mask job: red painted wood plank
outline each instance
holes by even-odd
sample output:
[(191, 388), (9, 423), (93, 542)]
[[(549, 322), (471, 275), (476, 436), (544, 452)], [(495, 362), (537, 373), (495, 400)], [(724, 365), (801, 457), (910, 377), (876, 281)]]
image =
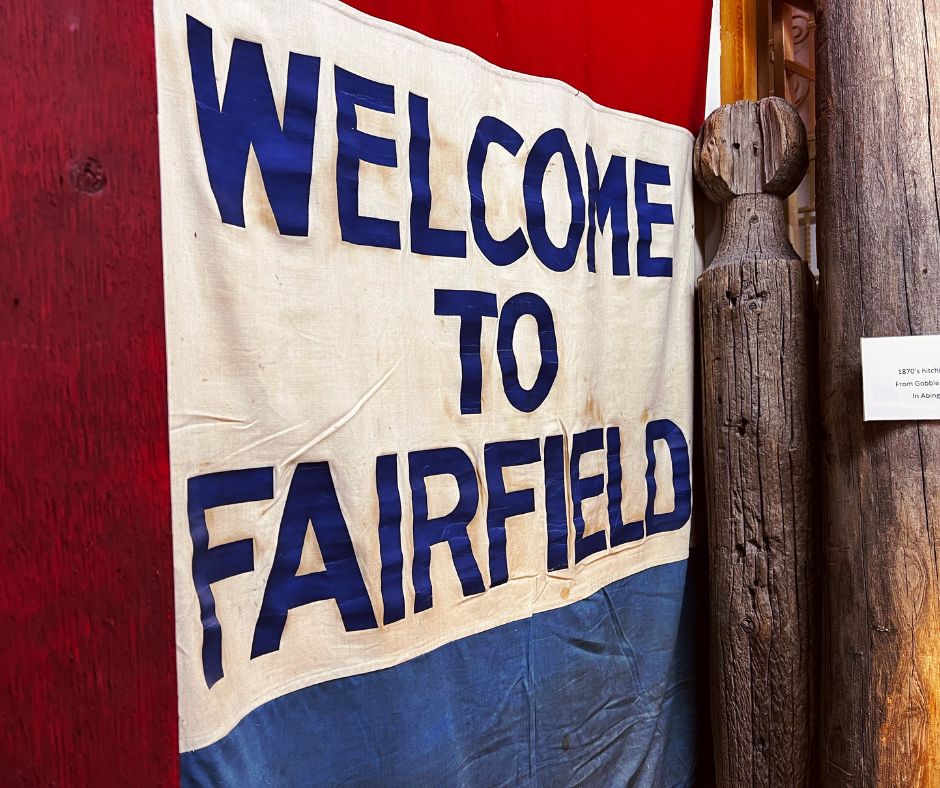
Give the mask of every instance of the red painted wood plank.
[(0, 5), (2, 110), (0, 117), (0, 249), (4, 250), (0, 285), (0, 475), (3, 509), (0, 543), (5, 565), (0, 591), (0, 702), (4, 719), (0, 741), (2, 783), (81, 785), (177, 783), (177, 737), (171, 547), (155, 80), (151, 5), (117, 0), (50, 0), (42, 3), (8, 3)]

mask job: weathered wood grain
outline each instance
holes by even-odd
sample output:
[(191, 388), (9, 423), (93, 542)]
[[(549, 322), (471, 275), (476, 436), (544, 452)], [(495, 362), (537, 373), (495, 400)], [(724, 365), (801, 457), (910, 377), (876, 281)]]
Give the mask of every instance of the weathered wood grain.
[(815, 338), (813, 280), (788, 241), (783, 199), (798, 183), (806, 167), (806, 133), (795, 110), (778, 98), (721, 107), (707, 120), (696, 146), (696, 176), (709, 197), (726, 203), (722, 240), (715, 260), (699, 279), (698, 292), (702, 355), (705, 462), (711, 562), (712, 711), (717, 783), (723, 786), (802, 786), (812, 781), (815, 719), (815, 624), (813, 542), (814, 538)]
[(831, 786), (940, 786), (940, 423), (911, 421), (863, 423), (859, 337), (940, 334), (940, 201), (937, 186), (940, 157), (940, 1), (824, 0), (818, 9), (818, 154), (817, 174), (821, 333), (821, 404), (825, 430), (825, 516), (826, 640), (823, 653), (822, 777)]

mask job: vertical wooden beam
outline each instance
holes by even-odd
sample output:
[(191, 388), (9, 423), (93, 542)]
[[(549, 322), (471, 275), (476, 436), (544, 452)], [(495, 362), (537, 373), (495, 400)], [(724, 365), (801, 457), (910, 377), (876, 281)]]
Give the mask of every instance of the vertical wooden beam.
[(814, 527), (815, 358), (814, 285), (809, 271), (788, 242), (783, 200), (801, 181), (807, 165), (806, 133), (797, 111), (780, 98), (722, 106), (707, 119), (697, 141), (694, 160), (698, 182), (709, 197), (725, 205), (725, 220), (718, 254), (698, 282), (702, 356), (704, 454), (711, 562), (712, 712), (718, 785), (726, 786), (805, 786), (812, 780), (815, 718), (815, 617), (813, 555)]
[(773, 95), (787, 99), (785, 62), (786, 58), (785, 35), (784, 26), (789, 23), (789, 14), (785, 14), (784, 5), (784, 0), (771, 0), (771, 15), (773, 66)]
[(770, 9), (768, 0), (756, 0), (756, 45), (755, 49), (757, 77), (757, 97), (771, 96), (772, 92), (772, 63), (767, 55), (772, 32)]
[(721, 98), (723, 103), (732, 103), (739, 100), (753, 100), (757, 98), (757, 64), (756, 31), (757, 18), (754, 0), (720, 0), (721, 34)]
[(940, 58), (940, 0), (823, 0), (818, 7), (817, 173), (821, 330), (821, 401), (825, 430), (825, 505), (827, 605), (823, 674), (823, 779), (831, 786), (940, 786), (940, 422), (863, 422), (859, 337), (940, 334)]
[(0, 773), (3, 786), (167, 786), (179, 784), (163, 293), (152, 6), (118, 0), (50, 0), (42, 3), (1, 3), (0, 21), (5, 41), (0, 51), (0, 81), (4, 86), (0, 154), (0, 470), (2, 580), (0, 584)]

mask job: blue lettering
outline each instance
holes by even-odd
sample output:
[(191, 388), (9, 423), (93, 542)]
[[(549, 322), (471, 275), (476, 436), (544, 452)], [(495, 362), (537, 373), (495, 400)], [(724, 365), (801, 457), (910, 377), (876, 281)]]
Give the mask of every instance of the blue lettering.
[(394, 90), (392, 85), (376, 82), (336, 66), (334, 71), (337, 112), (337, 129), (338, 145), (336, 175), (338, 212), (342, 239), (349, 243), (380, 248), (401, 249), (398, 221), (362, 216), (359, 212), (359, 164), (365, 162), (392, 168), (397, 167), (396, 141), (363, 132), (357, 128), (356, 106), (391, 114), (395, 113)]
[(308, 235), (310, 191), (320, 63), (318, 58), (290, 52), (283, 129), (279, 121), (261, 44), (236, 39), (233, 44), (224, 99), (220, 108), (212, 49), (212, 29), (187, 15), (188, 46), (197, 115), (209, 182), (223, 223), (245, 227), (243, 195), (249, 149), (254, 148), (268, 198), (281, 235), (302, 236)]
[(624, 524), (622, 518), (622, 471), (620, 454), (621, 448), (620, 429), (613, 427), (607, 429), (607, 463), (608, 477), (607, 486), (608, 508), (608, 518), (610, 527), (611, 547), (642, 539), (644, 535), (643, 521), (638, 521)]
[(637, 160), (635, 164), (635, 184), (634, 188), (638, 227), (637, 258), (637, 272), (639, 276), (650, 277), (671, 277), (673, 260), (669, 257), (651, 258), (652, 228), (653, 224), (664, 225), (674, 225), (673, 213), (671, 204), (650, 203), (648, 197), (648, 185), (671, 185), (668, 166)]
[(381, 585), (384, 610), (383, 623), (387, 625), (403, 619), (405, 615), (405, 607), (402, 583), (403, 573), (403, 556), (401, 540), (401, 498), (399, 490), (397, 474), (398, 470), (397, 455), (383, 455), (376, 458), (376, 485), (379, 507), (379, 538), (381, 561)]
[(521, 229), (517, 228), (508, 238), (501, 240), (494, 239), (486, 224), (486, 207), (483, 189), (483, 171), (490, 143), (496, 143), (515, 157), (524, 141), (520, 134), (506, 123), (494, 117), (488, 116), (479, 120), (469, 151), (467, 165), (467, 174), (471, 203), (471, 225), (476, 245), (491, 263), (501, 266), (511, 264), (522, 256), (528, 250), (528, 244)]
[(591, 555), (607, 548), (607, 540), (606, 529), (585, 536), (585, 523), (582, 511), (582, 503), (587, 499), (601, 495), (604, 490), (604, 477), (600, 474), (588, 477), (580, 477), (580, 461), (584, 454), (604, 448), (604, 434), (600, 427), (580, 433), (575, 433), (573, 437), (570, 464), (570, 477), (573, 517), (575, 532), (575, 563), (579, 563)]
[(561, 570), (568, 567), (568, 531), (564, 439), (562, 435), (546, 436), (544, 450), (545, 500), (547, 537), (547, 568), (549, 572)]
[(591, 145), (586, 145), (586, 160), (588, 180), (588, 213), (587, 264), (590, 271), (595, 271), (595, 247), (596, 243), (595, 226), (601, 235), (609, 216), (612, 233), (612, 271), (614, 276), (625, 276), (629, 274), (629, 231), (628, 227), (626, 159), (622, 156), (612, 156), (602, 181), (600, 180), (596, 161)]
[[(543, 133), (534, 144), (526, 160), (523, 187), (528, 232), (532, 247), (540, 261), (551, 270), (559, 272), (568, 270), (574, 265), (584, 228), (585, 203), (580, 175), (574, 155), (564, 130), (556, 128)], [(556, 247), (547, 233), (543, 189), (544, 177), (550, 161), (555, 154), (561, 154), (567, 181), (567, 187), (571, 208), (566, 243), (560, 247)]]
[[(511, 404), (517, 409), (524, 412), (533, 412), (544, 402), (551, 390), (558, 371), (557, 341), (552, 313), (547, 303), (534, 293), (519, 293), (510, 298), (504, 305), (500, 314), (497, 341), (497, 352), (502, 373), (504, 391)], [(532, 389), (526, 389), (519, 383), (517, 362), (513, 345), (513, 339), (517, 323), (523, 315), (531, 315), (536, 320), (540, 346), (541, 365)]]
[[(456, 570), (465, 596), (482, 593), (485, 589), (481, 573), (471, 549), (468, 528), (477, 511), (479, 500), (479, 489), (476, 472), (471, 460), (463, 451), (455, 447), (409, 452), (409, 477), (412, 496), (414, 550), (412, 576), (415, 594), (414, 613), (431, 608), (433, 602), (430, 569), (431, 545), (448, 542)], [(428, 518), (427, 478), (435, 475), (450, 475), (456, 480), (459, 493), (458, 502), (449, 514), (434, 518)]]
[[(377, 628), (376, 619), (336, 493), (329, 462), (299, 463), (293, 475), (281, 519), (275, 556), (264, 594), (254, 634), (251, 653), (252, 659), (278, 650), (289, 610), (315, 602), (334, 599), (339, 609), (346, 631), (354, 631)], [(312, 527), (325, 565), (324, 571), (297, 575), (308, 527)]]
[(489, 563), (491, 587), (506, 583), (509, 577), (506, 554), (506, 520), (512, 517), (533, 512), (535, 508), (534, 490), (530, 488), (511, 492), (506, 491), (503, 471), (505, 467), (524, 465), (536, 462), (540, 459), (539, 439), (528, 439), (487, 444), (484, 448), (485, 473), (487, 486), (487, 529), (489, 540)]
[(459, 335), (461, 371), (460, 410), (462, 415), (481, 413), (482, 383), (482, 370), (481, 347), (483, 317), (497, 317), (497, 300), (495, 294), (468, 290), (435, 290), (434, 314), (444, 316), (457, 316), (461, 318)]
[(215, 602), (211, 587), (213, 583), (254, 570), (253, 539), (243, 539), (209, 548), (209, 535), (205, 514), (207, 510), (237, 504), (272, 499), (274, 472), (272, 466), (206, 474), (190, 478), (187, 483), (187, 511), (191, 538), (193, 543), (192, 574), (199, 603), (203, 632), (202, 658), (205, 681), (210, 689), (223, 676), (222, 655), (222, 630), (215, 611)]
[(409, 92), (410, 141), (409, 146), (409, 174), (412, 194), (410, 215), (411, 251), (420, 254), (459, 258), (466, 258), (466, 233), (462, 231), (430, 228), (430, 218), (432, 203), (429, 169), (430, 147), (431, 142), (428, 115), (428, 99)]
[[(646, 484), (647, 488), (646, 527), (647, 535), (680, 529), (691, 517), (691, 482), (689, 452), (688, 444), (680, 428), (667, 418), (650, 422), (646, 429), (646, 449), (647, 461)], [(668, 446), (671, 459), (674, 494), (674, 510), (668, 513), (655, 514), (654, 510), (657, 488), (655, 478), (656, 460), (654, 447), (656, 440), (665, 440)]]

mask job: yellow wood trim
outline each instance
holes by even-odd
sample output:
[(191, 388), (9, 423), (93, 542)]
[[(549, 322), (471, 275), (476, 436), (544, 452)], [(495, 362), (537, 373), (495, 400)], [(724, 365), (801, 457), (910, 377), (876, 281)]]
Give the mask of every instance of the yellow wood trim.
[(721, 103), (730, 103), (740, 100), (757, 100), (757, 96), (756, 7), (755, 0), (720, 0), (721, 48)]

